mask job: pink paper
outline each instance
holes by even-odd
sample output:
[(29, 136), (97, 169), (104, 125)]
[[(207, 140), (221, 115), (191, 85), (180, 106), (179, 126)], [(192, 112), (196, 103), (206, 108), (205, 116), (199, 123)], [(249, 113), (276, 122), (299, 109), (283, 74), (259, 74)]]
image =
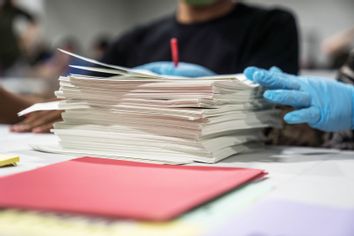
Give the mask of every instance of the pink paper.
[(0, 207), (28, 209), (85, 214), (110, 217), (151, 220), (167, 220), (175, 217), (201, 204), (211, 200), (233, 189), (250, 181), (263, 176), (265, 172), (261, 170), (241, 168), (203, 167), (161, 165), (95, 158), (84, 157), (22, 173), (0, 178)]

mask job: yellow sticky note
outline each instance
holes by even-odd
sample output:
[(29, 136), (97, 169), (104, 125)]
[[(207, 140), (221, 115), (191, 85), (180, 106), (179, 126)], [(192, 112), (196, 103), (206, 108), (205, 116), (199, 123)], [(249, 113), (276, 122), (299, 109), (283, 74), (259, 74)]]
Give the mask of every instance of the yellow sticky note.
[(0, 154), (0, 167), (11, 165), (13, 165), (17, 164), (20, 160), (19, 156), (13, 155), (4, 155)]

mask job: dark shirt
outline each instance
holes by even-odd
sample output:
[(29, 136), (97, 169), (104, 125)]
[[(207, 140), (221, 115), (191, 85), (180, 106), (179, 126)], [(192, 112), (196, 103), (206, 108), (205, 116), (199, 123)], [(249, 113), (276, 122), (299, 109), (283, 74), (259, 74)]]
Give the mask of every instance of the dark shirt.
[(171, 61), (171, 55), (169, 42), (172, 37), (177, 37), (179, 42), (180, 61), (198, 64), (208, 68), (219, 74), (241, 73), (248, 66), (256, 66), (266, 68), (276, 66), (289, 73), (297, 73), (299, 68), (298, 61), (299, 57), (297, 25), (293, 15), (289, 11), (278, 9), (266, 9), (238, 3), (230, 13), (222, 17), (207, 22), (191, 24), (184, 24), (178, 23), (174, 15), (167, 16), (156, 21), (136, 28), (125, 34), (113, 43), (103, 58), (103, 62), (128, 67), (133, 67), (154, 61)]

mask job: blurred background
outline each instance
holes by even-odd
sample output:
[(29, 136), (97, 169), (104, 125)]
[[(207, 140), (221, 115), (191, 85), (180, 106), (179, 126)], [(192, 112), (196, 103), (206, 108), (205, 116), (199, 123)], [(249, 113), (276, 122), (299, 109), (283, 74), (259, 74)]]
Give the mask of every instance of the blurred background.
[[(20, 41), (21, 53), (10, 59), (11, 63), (7, 65), (0, 65), (0, 83), (5, 87), (13, 91), (24, 93), (42, 93), (46, 90), (51, 97), (56, 84), (56, 80), (59, 75), (67, 73), (67, 65), (70, 59), (57, 53), (55, 49), (59, 47), (87, 56), (99, 59), (110, 40), (135, 25), (147, 22), (153, 19), (172, 12), (175, 10), (177, 0), (151, 0), (147, 1), (135, 0), (62, 0), (58, 1), (42, 0), (13, 0), (14, 4), (23, 10), (23, 14), (19, 15), (12, 25), (15, 35)], [(301, 68), (308, 73), (312, 73), (331, 76), (335, 75), (335, 70), (341, 66), (349, 51), (354, 45), (353, 29), (354, 25), (354, 0), (247, 0), (243, 1), (268, 7), (280, 6), (291, 10), (297, 17), (301, 40)], [(4, 39), (2, 31), (0, 38), (0, 45), (6, 47), (6, 40), (11, 42), (10, 38)], [(26, 81), (31, 81), (25, 86)], [(28, 78), (25, 82), (24, 78)]]

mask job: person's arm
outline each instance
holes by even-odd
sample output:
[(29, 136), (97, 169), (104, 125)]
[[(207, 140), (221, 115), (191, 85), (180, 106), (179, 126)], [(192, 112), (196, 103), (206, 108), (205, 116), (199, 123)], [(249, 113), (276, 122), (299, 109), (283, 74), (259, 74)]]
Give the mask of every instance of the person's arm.
[(14, 94), (7, 91), (4, 88), (0, 87), (0, 123), (13, 124), (20, 121), (22, 119), (17, 116), (18, 112), (33, 104), (35, 102), (33, 101), (27, 100), (26, 98), (19, 95)]
[(292, 106), (296, 110), (285, 114), (284, 119), (287, 123), (294, 124), (306, 123), (310, 126), (314, 128), (329, 132), (354, 129), (354, 86), (341, 83), (334, 80), (316, 77), (295, 76), (283, 73), (276, 68), (273, 68), (269, 71), (252, 67), (245, 69), (245, 74), (247, 78), (259, 84), (268, 89), (264, 94), (264, 98), (273, 103)]
[(321, 46), (321, 48), (326, 54), (330, 56), (334, 56), (339, 52), (347, 50), (351, 48), (351, 46), (354, 46), (354, 26), (341, 32), (335, 34), (324, 40)]
[(43, 99), (32, 97), (28, 97), (15, 94), (7, 91), (0, 86), (0, 123), (9, 124), (13, 124), (10, 128), (11, 131), (16, 132), (33, 132), (38, 133), (49, 132), (52, 127), (53, 127), (53, 123), (61, 120), (61, 115), (62, 111), (42, 111), (34, 112), (29, 114), (24, 118), (18, 117), (17, 113), (22, 110), (38, 102), (43, 102)]
[(64, 111), (58, 110), (55, 110), (51, 111), (39, 111), (33, 112), (29, 114), (21, 121), (15, 124), (10, 127), (10, 130), (14, 132), (26, 132), (41, 133), (45, 133), (50, 132), (50, 129), (52, 129), (54, 123), (62, 120), (61, 113)]

